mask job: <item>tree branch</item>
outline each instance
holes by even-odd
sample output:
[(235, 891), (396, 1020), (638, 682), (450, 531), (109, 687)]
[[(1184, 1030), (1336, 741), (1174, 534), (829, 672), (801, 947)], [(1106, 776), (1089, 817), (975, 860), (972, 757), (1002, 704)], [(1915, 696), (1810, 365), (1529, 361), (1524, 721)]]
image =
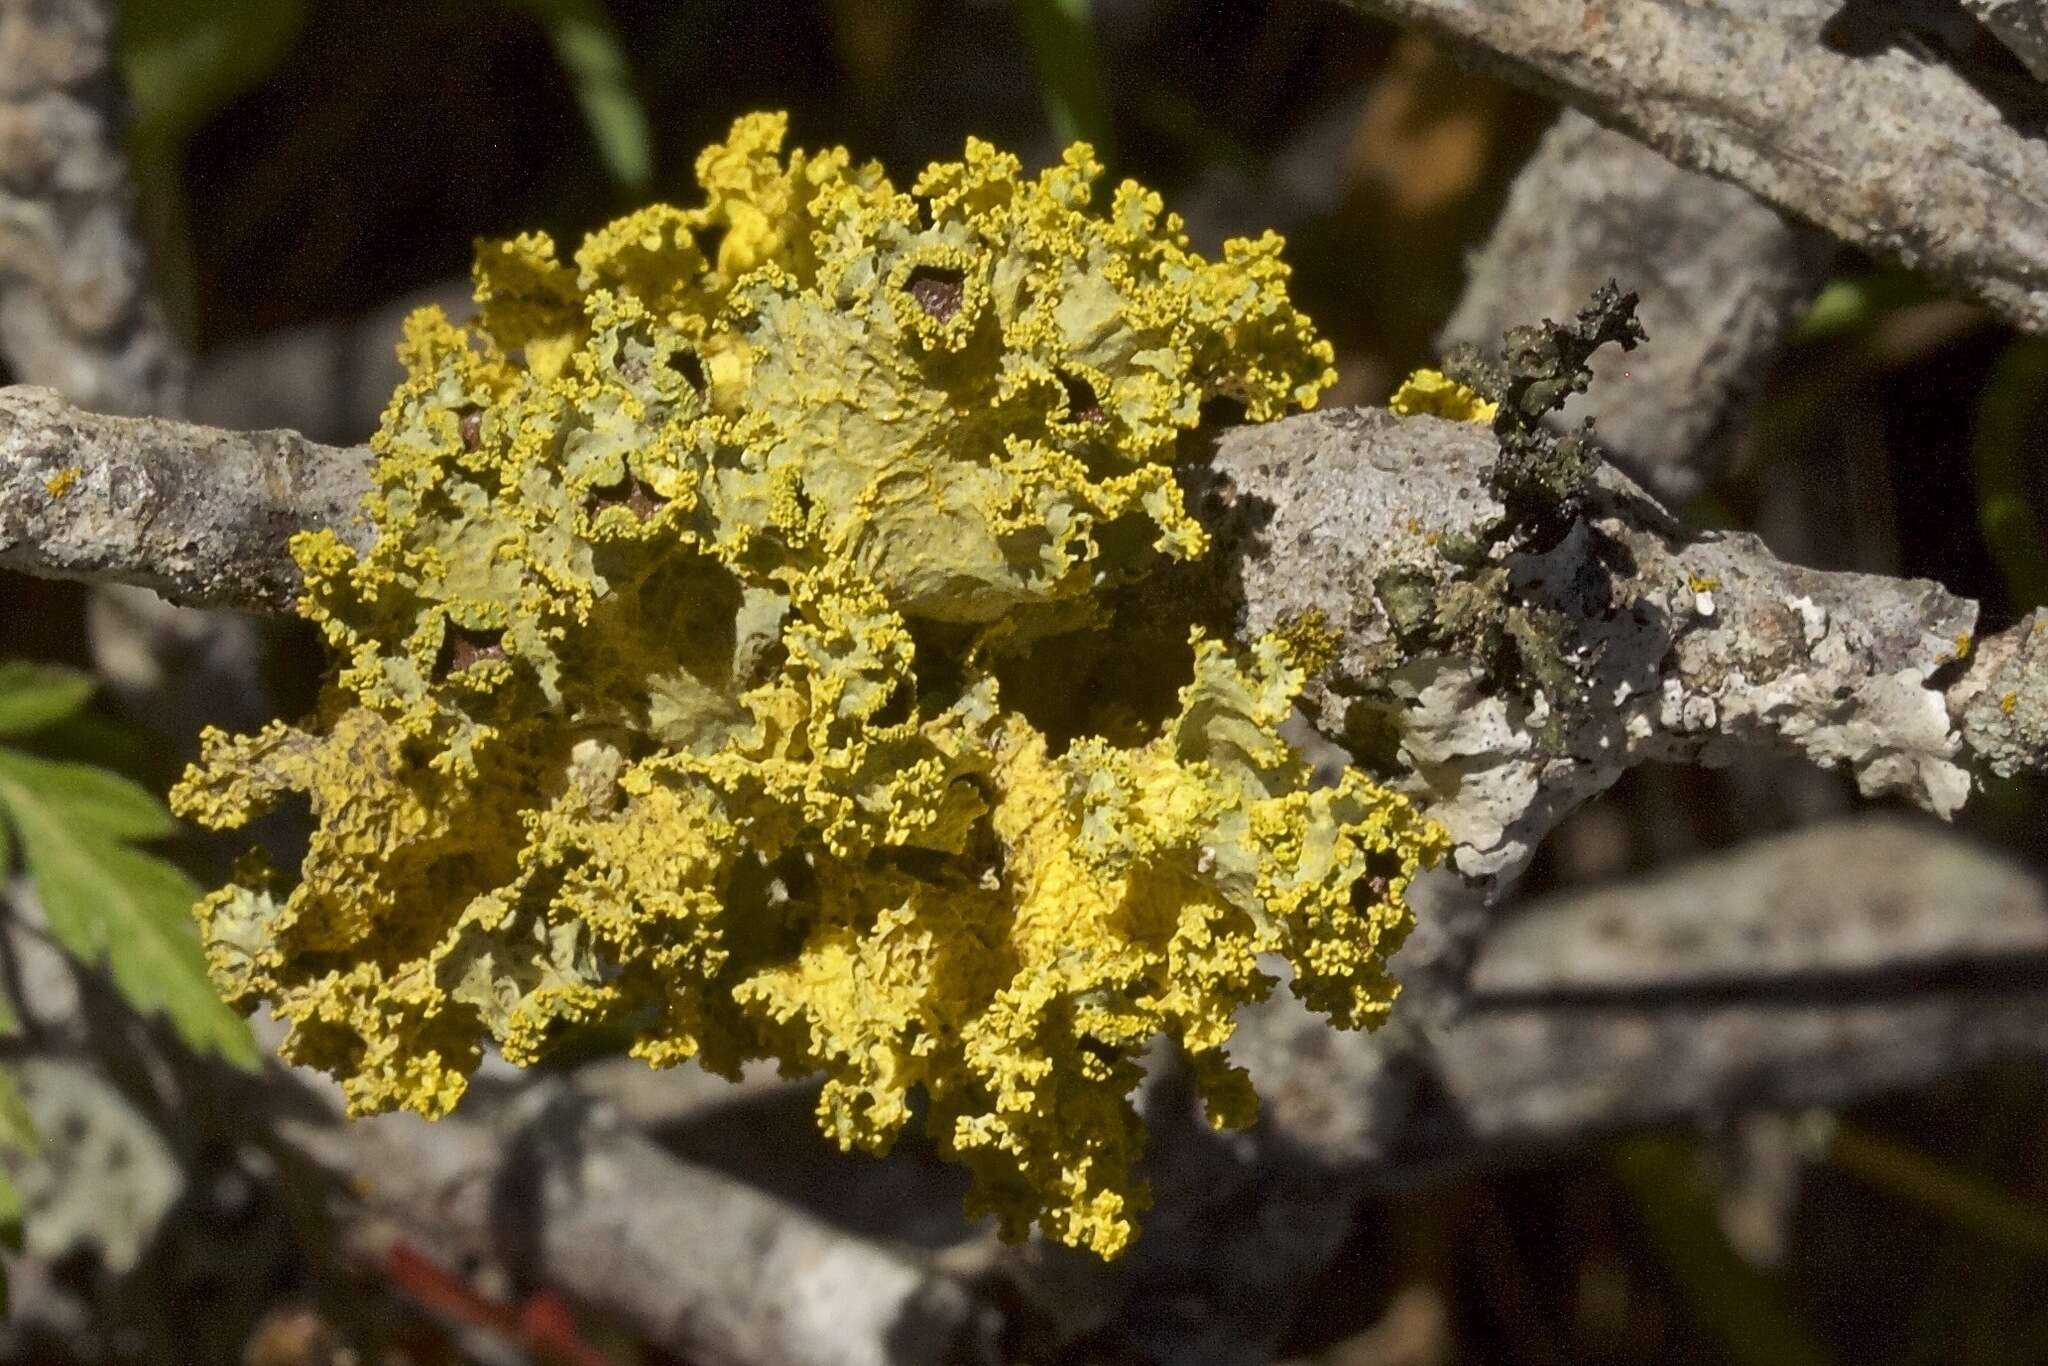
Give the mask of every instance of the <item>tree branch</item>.
[[(1752, 535), (1709, 533), (1689, 538), (1621, 474), (1603, 468), (1591, 512), (1554, 548), (1468, 569), (1448, 555), (1498, 521), (1501, 507), (1486, 490), (1495, 447), (1483, 428), (1355, 409), (1233, 431), (1215, 460), (1223, 481), (1211, 508), (1240, 574), (1249, 633), (1314, 616), (1340, 629), (1342, 649), (1307, 697), (1321, 728), (1364, 759), (1406, 774), (1455, 838), (1457, 867), (1471, 876), (1513, 876), (1558, 819), (1640, 761), (1726, 763), (1745, 751), (1788, 752), (1852, 772), (1865, 796), (1899, 794), (1945, 816), (1968, 795), (1962, 744), (1948, 707), (1980, 695), (1993, 668), (2014, 679), (2018, 632), (1977, 647), (1975, 606), (1931, 582), (1808, 570), (1778, 561)], [(2032, 652), (2012, 715), (2036, 718), (2044, 670)], [(2004, 755), (2011, 767), (2038, 767), (2048, 751), (2021, 735)]]
[[(1205, 510), (1243, 595), (1243, 629), (1253, 635), (1314, 615), (1342, 636), (1335, 663), (1307, 695), (1321, 728), (1367, 762), (1403, 775), (1457, 840), (1457, 866), (1470, 876), (1512, 876), (1555, 822), (1639, 761), (1723, 763), (1748, 750), (1788, 752), (1852, 771), (1865, 795), (1899, 794), (1945, 815), (1963, 803), (1970, 781), (1959, 760), (1967, 741), (2004, 772), (2040, 766), (2048, 756), (2048, 659), (2033, 623), (1990, 642), (1974, 641), (1977, 607), (1932, 583), (1808, 570), (1775, 560), (1754, 536), (1710, 533), (1691, 539), (1622, 474), (1602, 470), (1592, 512), (1547, 552), (1462, 564), (1448, 553), (1499, 523), (1503, 508), (1487, 487), (1497, 448), (1485, 428), (1364, 409), (1311, 414), (1225, 432), (1209, 475)], [(45, 390), (0, 389), (0, 566), (34, 574), (142, 584), (187, 601), (282, 612), (298, 583), (286, 544), (300, 527), (330, 526), (360, 545), (369, 531), (351, 513), (367, 483), (368, 449), (320, 447), (288, 432), (248, 433), (79, 413)]]
[(37, 576), (145, 586), (183, 603), (278, 612), (290, 610), (300, 579), (286, 547), (293, 532), (316, 525), (360, 536), (352, 513), (369, 486), (367, 449), (324, 447), (286, 431), (240, 433), (153, 418), (108, 417), (82, 412), (48, 389), (16, 386), (0, 389), (0, 568)]
[(304, 1089), (274, 1076), (254, 1091), (253, 1101), (276, 1117), (276, 1133), (292, 1154), (339, 1178), (354, 1218), (379, 1217), (441, 1256), (507, 1266), (525, 1283), (552, 1286), (628, 1324), (660, 1349), (715, 1366), (939, 1366), (988, 1359), (979, 1339), (993, 1329), (968, 1289), (913, 1255), (893, 1253), (730, 1177), (677, 1159), (580, 1098), (558, 1078), (539, 1078), (495, 1099), (487, 1087), (457, 1114), (431, 1124), (409, 1114), (345, 1121), (338, 1114), (280, 1115), (276, 1091)]
[(1427, 29), (1477, 61), (1575, 106), (1653, 147), (1679, 164), (1726, 180), (1872, 254), (1920, 271), (1981, 300), (2022, 329), (2048, 331), (2048, 91), (1995, 41), (1975, 42), (1976, 23), (1960, 11), (1939, 30), (1913, 24), (1914, 7), (1821, 0), (1521, 0), (1350, 0), (1362, 10)]
[(1292, 1142), (1378, 1182), (1410, 1182), (1435, 1167), (1514, 1149), (1767, 1108), (1840, 1105), (1924, 1084), (2000, 1057), (2048, 1055), (2048, 889), (2039, 873), (1926, 821), (1879, 814), (1831, 823), (1682, 864), (1647, 879), (1537, 899), (1484, 936), (1456, 1023), (1427, 1031), (1418, 1072), (1393, 1096), (1385, 1052), (1398, 1038), (1332, 1033), (1324, 1048), (1299, 1047), (1312, 1017), (1273, 1005), (1245, 1025), (1268, 1121)]

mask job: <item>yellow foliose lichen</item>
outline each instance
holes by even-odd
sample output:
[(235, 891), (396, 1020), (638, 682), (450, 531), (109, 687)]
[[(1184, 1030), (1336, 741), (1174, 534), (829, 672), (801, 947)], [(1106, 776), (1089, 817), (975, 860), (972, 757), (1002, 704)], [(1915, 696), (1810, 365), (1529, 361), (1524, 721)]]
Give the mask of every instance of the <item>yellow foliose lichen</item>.
[(1491, 423), (1497, 415), (1498, 404), (1483, 397), (1467, 386), (1434, 369), (1420, 369), (1409, 375), (1390, 398), (1387, 406), (1398, 416), (1428, 415), (1455, 421)]
[(472, 325), (423, 309), (406, 327), (404, 379), (381, 424), (366, 554), (323, 532), (298, 539), (306, 615), (324, 631), (337, 663), (315, 717), (241, 738), (212, 732), (174, 799), (209, 827), (241, 826), (287, 794), (306, 794), (318, 829), (289, 892), (253, 860), (198, 910), (216, 983), (238, 1004), (266, 1001), (289, 1028), (283, 1055), (339, 1076), (355, 1111), (447, 1112), (488, 1043), (523, 1064), (577, 1028), (604, 1024), (657, 1067), (691, 1059), (727, 1075), (754, 1057), (824, 1076), (820, 1125), (843, 1145), (885, 1150), (921, 1093), (936, 1142), (975, 1174), (973, 1207), (1113, 1256), (1146, 1199), (1132, 1172), (1143, 1134), (1130, 1100), (1143, 1048), (1163, 1034), (1185, 1049), (1219, 1122), (1248, 1123), (1255, 1100), (1225, 1056), (1235, 1010), (1272, 989), (1258, 954), (1290, 959), (1296, 992), (1346, 1027), (1374, 1023), (1395, 995), (1384, 961), (1409, 924), (1404, 888), (1445, 846), (1441, 831), (1358, 774), (1321, 791), (1277, 730), (1303, 683), (1301, 650), (1273, 637), (1242, 653), (1144, 593), (1148, 575), (1206, 553), (1173, 465), (1206, 400), (1229, 397), (1257, 421), (1309, 404), (1331, 380), (1330, 351), (1289, 301), (1277, 237), (1230, 243), (1218, 262), (1201, 259), (1153, 195), (1126, 183), (1092, 213), (1096, 164), (1082, 145), (1037, 177), (981, 142), (901, 190), (842, 151), (782, 157), (783, 118), (749, 116), (699, 161), (702, 206), (648, 208), (591, 235), (569, 263), (540, 235), (480, 248)]

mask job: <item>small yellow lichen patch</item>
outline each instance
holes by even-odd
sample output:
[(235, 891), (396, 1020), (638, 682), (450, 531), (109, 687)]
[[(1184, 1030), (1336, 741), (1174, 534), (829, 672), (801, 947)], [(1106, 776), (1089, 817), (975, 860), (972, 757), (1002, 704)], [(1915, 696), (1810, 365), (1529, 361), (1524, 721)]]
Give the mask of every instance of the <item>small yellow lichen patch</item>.
[(1490, 424), (1497, 415), (1499, 405), (1484, 398), (1468, 387), (1433, 369), (1420, 369), (1408, 376), (1389, 399), (1388, 407), (1398, 416), (1427, 415), (1451, 420)]
[(1095, 212), (1097, 166), (1084, 146), (1035, 178), (985, 143), (926, 171), (906, 193), (841, 151), (781, 156), (782, 118), (753, 115), (698, 161), (702, 205), (648, 208), (592, 234), (568, 262), (538, 234), (479, 251), (474, 324), (415, 314), (400, 352), (408, 370), (375, 438), (374, 545), (360, 555), (329, 533), (299, 538), (304, 613), (326, 634), (337, 664), (316, 716), (239, 738), (212, 731), (173, 800), (208, 827), (239, 827), (290, 792), (308, 794), (318, 825), (294, 888), (248, 862), (198, 912), (215, 981), (239, 1005), (267, 1002), (287, 1028), (283, 1055), (338, 1075), (353, 1111), (447, 1112), (489, 1044), (525, 1064), (577, 1029), (606, 1025), (657, 1067), (692, 1059), (727, 1076), (756, 1057), (824, 1076), (819, 1123), (842, 1146), (886, 1150), (922, 1093), (939, 1147), (974, 1173), (971, 1207), (1112, 1256), (1147, 1199), (1133, 1172), (1143, 1133), (1129, 1098), (1151, 1040), (1178, 1040), (1218, 1121), (1249, 1123), (1254, 1098), (1225, 1053), (1236, 1010), (1271, 991), (1259, 954), (1291, 959), (1296, 993), (1346, 1027), (1378, 1021), (1395, 995), (1385, 960), (1410, 923), (1404, 890), (1446, 842), (1404, 799), (1357, 776), (1311, 793), (1308, 766), (1277, 734), (1311, 667), (1336, 648), (1327, 622), (1233, 651), (1131, 588), (1157, 567), (1207, 551), (1172, 464), (1206, 399), (1231, 397), (1259, 421), (1311, 403), (1331, 380), (1330, 351), (1289, 301), (1277, 237), (1227, 243), (1221, 261), (1203, 260), (1153, 195), (1126, 182)]
[(2017, 692), (2006, 692), (2000, 699), (1999, 705), (2002, 713), (2009, 716), (2016, 711), (2019, 699)]
[(74, 465), (62, 469), (44, 481), (44, 486), (47, 493), (52, 499), (60, 499), (69, 494), (83, 476), (83, 471), (81, 467)]
[(1330, 623), (1327, 614), (1320, 609), (1313, 608), (1293, 615), (1279, 623), (1274, 633), (1286, 647), (1292, 663), (1311, 679), (1324, 672), (1337, 660), (1343, 638)]
[(1713, 592), (1721, 589), (1722, 583), (1718, 576), (1710, 576), (1688, 575), (1688, 590), (1696, 594)]

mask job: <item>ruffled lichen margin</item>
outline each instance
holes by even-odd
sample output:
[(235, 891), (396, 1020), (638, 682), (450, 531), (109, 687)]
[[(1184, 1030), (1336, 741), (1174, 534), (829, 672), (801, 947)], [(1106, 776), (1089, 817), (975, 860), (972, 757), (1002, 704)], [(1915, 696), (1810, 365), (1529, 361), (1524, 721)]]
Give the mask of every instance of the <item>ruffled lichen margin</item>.
[(366, 553), (323, 531), (296, 539), (307, 615), (338, 659), (315, 717), (239, 738), (212, 731), (174, 802), (206, 826), (238, 827), (292, 793), (307, 796), (318, 828), (288, 891), (254, 856), (198, 910), (216, 983), (238, 1005), (266, 1002), (288, 1027), (283, 1056), (336, 1074), (355, 1113), (454, 1107), (487, 1042), (524, 1064), (570, 1034), (603, 1027), (656, 1067), (693, 1060), (727, 1075), (754, 1057), (825, 1077), (818, 1119), (842, 1146), (884, 1151), (920, 1103), (939, 1149), (973, 1171), (972, 1209), (1114, 1256), (1142, 1206), (1137, 1055), (1162, 1034), (1184, 1050), (1216, 1124), (1249, 1123), (1257, 1098), (1225, 1053), (1236, 1011), (1276, 985), (1258, 956), (1284, 956), (1297, 994), (1344, 1028), (1375, 1024), (1394, 1000), (1385, 960), (1411, 923), (1404, 890), (1447, 840), (1405, 800), (1357, 774), (1311, 791), (1307, 765), (1278, 735), (1314, 662), (1276, 636), (1235, 652), (1188, 617), (1169, 651), (1138, 650), (1176, 599), (1142, 590), (1163, 567), (1207, 553), (1174, 469), (1209, 400), (1228, 399), (1256, 422), (1311, 404), (1332, 379), (1329, 350), (1288, 300), (1278, 237), (1228, 242), (1219, 262), (1201, 259), (1154, 195), (1128, 181), (1091, 214), (1097, 166), (1084, 145), (1035, 178), (986, 143), (926, 170), (907, 194), (842, 151), (782, 156), (783, 118), (753, 115), (698, 160), (702, 207), (651, 207), (591, 234), (569, 264), (538, 234), (480, 248), (473, 324), (416, 313), (401, 350), (408, 372), (380, 429)]

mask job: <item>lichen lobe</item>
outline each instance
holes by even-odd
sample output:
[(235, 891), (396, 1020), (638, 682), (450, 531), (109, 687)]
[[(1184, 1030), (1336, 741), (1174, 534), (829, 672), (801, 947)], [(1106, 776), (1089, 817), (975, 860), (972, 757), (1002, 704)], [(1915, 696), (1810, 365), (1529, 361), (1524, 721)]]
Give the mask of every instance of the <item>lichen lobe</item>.
[(1037, 177), (978, 141), (903, 192), (840, 150), (782, 155), (783, 119), (757, 114), (699, 159), (702, 205), (648, 208), (592, 234), (568, 263), (538, 234), (479, 248), (474, 323), (416, 314), (401, 350), (408, 374), (383, 418), (366, 552), (321, 532), (295, 542), (310, 617), (337, 661), (316, 716), (245, 737), (212, 732), (174, 800), (210, 827), (239, 827), (289, 793), (306, 794), (318, 826), (294, 886), (252, 861), (198, 910), (217, 984), (240, 1005), (266, 1001), (289, 1028), (283, 1055), (339, 1076), (355, 1113), (452, 1108), (487, 1044), (527, 1064), (575, 1029), (609, 1025), (656, 1067), (692, 1059), (727, 1075), (753, 1057), (824, 1075), (819, 1124), (843, 1146), (886, 1150), (921, 1090), (939, 1148), (974, 1172), (973, 1208), (1113, 1256), (1146, 1198), (1132, 1171), (1143, 1133), (1129, 1099), (1143, 1048), (1165, 1034), (1185, 1050), (1217, 1123), (1249, 1123), (1256, 1099), (1225, 1053), (1235, 1010), (1272, 990), (1256, 956), (1285, 954), (1299, 995), (1346, 1027), (1381, 1019), (1396, 991), (1384, 961), (1408, 926), (1408, 879), (1444, 854), (1443, 832), (1360, 774), (1311, 792), (1306, 764), (1277, 734), (1304, 683), (1300, 641), (1230, 647), (1189, 623), (1169, 687), (1119, 691), (1155, 663), (1120, 657), (1148, 573), (1207, 553), (1172, 464), (1205, 402), (1228, 398), (1256, 422), (1311, 403), (1331, 379), (1329, 350), (1289, 301), (1278, 237), (1228, 243), (1219, 262), (1200, 259), (1155, 196), (1128, 182), (1092, 213), (1096, 165), (1083, 146)]

